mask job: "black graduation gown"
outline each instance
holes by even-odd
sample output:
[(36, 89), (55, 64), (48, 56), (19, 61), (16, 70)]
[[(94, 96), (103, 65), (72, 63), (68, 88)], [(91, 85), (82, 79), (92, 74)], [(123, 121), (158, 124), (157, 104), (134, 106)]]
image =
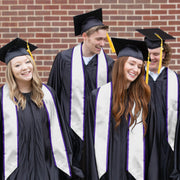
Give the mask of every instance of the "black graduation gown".
[(180, 136), (180, 121), (177, 122), (176, 132), (175, 141), (174, 156), (174, 168), (172, 173), (170, 177), (171, 177), (172, 180), (180, 180), (180, 138), (179, 140)]
[[(64, 180), (71, 178), (61, 170), (55, 166), (55, 164), (51, 146), (51, 142), (49, 122), (47, 112), (45, 108), (39, 108), (34, 104), (30, 98), (30, 93), (23, 94), (25, 95), (27, 101), (25, 110), (20, 109), (18, 112), (18, 166), (8, 178), (8, 180)], [(66, 148), (69, 161), (74, 172), (75, 169), (72, 166), (72, 146), (69, 134), (71, 133), (66, 121), (62, 120), (61, 111), (58, 105), (58, 101), (54, 91), (51, 89), (52, 94), (53, 92), (54, 99), (58, 113), (61, 118), (60, 122), (62, 130), (64, 141)], [(0, 115), (0, 176), (3, 180), (3, 160), (4, 162), (3, 155), (5, 153), (3, 150), (4, 143), (3, 140), (3, 135), (2, 112), (2, 104), (1, 102)], [(0, 92), (0, 103), (2, 99), (2, 86)], [(80, 172), (77, 167), (76, 171), (79, 173)]]
[[(126, 169), (127, 165), (127, 141), (128, 123), (124, 117), (116, 130), (115, 128), (115, 121), (111, 113), (110, 119), (109, 134), (108, 160), (108, 165), (106, 173), (99, 179), (101, 180), (136, 180)], [(97, 90), (93, 90), (91, 95), (89, 99), (88, 114), (88, 118), (86, 122), (85, 129), (85, 153), (83, 157), (85, 170), (84, 169), (86, 180), (98, 180), (98, 176), (95, 156), (94, 141), (94, 133), (95, 109)], [(158, 171), (158, 155), (154, 121), (155, 119), (155, 115), (154, 110), (152, 105), (149, 109), (149, 114), (147, 120), (148, 129), (145, 138), (145, 180), (159, 180)]]
[[(153, 80), (151, 76), (149, 76), (149, 84), (151, 88), (152, 97), (155, 105), (157, 120), (156, 122), (157, 130), (158, 146), (159, 144), (158, 150), (159, 148), (160, 172), (160, 179), (163, 180), (169, 180), (170, 178), (170, 174), (172, 173), (173, 167), (173, 151), (167, 140), (167, 126), (166, 119), (167, 113), (166, 109), (167, 105), (167, 68), (163, 68), (165, 69), (161, 72), (156, 81)], [(178, 100), (179, 102), (179, 98), (178, 96)], [(178, 122), (180, 119), (179, 117)], [(179, 94), (180, 96), (180, 91)]]
[[(69, 122), (70, 106), (70, 98), (71, 78), (71, 73), (72, 53), (72, 49), (69, 49), (58, 53), (54, 61), (49, 77), (48, 82), (47, 84), (54, 88), (58, 96), (61, 105), (64, 118)], [(97, 65), (97, 55), (89, 62), (88, 66), (84, 64), (85, 84), (85, 110), (86, 108), (86, 99), (92, 90), (98, 88), (96, 87)], [(111, 74), (112, 68), (114, 61), (113, 59), (106, 55), (107, 62), (108, 66), (108, 82), (111, 81)]]

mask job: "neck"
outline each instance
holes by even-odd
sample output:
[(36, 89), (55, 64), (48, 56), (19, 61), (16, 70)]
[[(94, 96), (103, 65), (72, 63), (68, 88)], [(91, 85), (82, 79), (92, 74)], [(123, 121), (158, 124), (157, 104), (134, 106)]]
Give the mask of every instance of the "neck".
[(31, 82), (18, 82), (17, 85), (18, 83), (18, 87), (20, 91), (20, 92), (24, 93), (28, 93), (31, 92), (32, 88), (31, 86)]
[(82, 45), (82, 53), (84, 57), (90, 57), (94, 55), (95, 54), (92, 54), (86, 46), (84, 42)]

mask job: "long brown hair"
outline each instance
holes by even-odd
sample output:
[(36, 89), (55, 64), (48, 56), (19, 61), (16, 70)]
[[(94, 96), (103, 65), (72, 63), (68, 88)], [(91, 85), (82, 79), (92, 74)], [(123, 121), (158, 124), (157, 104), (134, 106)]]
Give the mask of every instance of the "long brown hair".
[[(26, 104), (26, 99), (23, 94), (19, 91), (17, 84), (13, 75), (13, 74), (11, 66), (11, 62), (9, 62), (6, 69), (6, 81), (8, 85), (10, 92), (10, 97), (14, 103), (19, 109), (20, 106), (23, 110), (25, 108)], [(43, 96), (44, 96), (43, 92), (41, 88), (42, 88), (42, 82), (40, 78), (39, 77), (37, 69), (32, 59), (29, 55), (26, 55), (26, 56), (31, 62), (33, 66), (33, 77), (31, 81), (32, 88), (31, 97), (32, 101), (40, 108), (43, 107)]]
[[(128, 119), (128, 117), (129, 113), (131, 117), (131, 122), (130, 126), (135, 123), (136, 125), (137, 121), (137, 117), (139, 116), (141, 110), (143, 110), (142, 113), (142, 120), (145, 132), (146, 134), (147, 127), (146, 120), (148, 113), (148, 104), (150, 100), (151, 93), (150, 88), (145, 82), (144, 77), (145, 70), (144, 67), (144, 63), (141, 69), (141, 72), (135, 81), (131, 83), (128, 89), (127, 88), (127, 84), (126, 79), (124, 73), (124, 66), (128, 58), (129, 57), (120, 57), (120, 58), (116, 60), (113, 67), (112, 76), (113, 96), (113, 101), (112, 112), (116, 122), (116, 127), (121, 123), (121, 119), (124, 114), (126, 119)], [(134, 114), (132, 114), (132, 109), (134, 105), (135, 102), (135, 107)]]

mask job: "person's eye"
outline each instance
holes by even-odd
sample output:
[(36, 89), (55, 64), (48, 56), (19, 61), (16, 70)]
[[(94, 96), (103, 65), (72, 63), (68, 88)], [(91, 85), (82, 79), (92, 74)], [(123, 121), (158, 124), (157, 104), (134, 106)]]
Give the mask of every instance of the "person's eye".
[(25, 62), (27, 63), (27, 64), (32, 62), (29, 60)]
[(19, 67), (21, 65), (17, 64), (16, 63), (15, 67)]

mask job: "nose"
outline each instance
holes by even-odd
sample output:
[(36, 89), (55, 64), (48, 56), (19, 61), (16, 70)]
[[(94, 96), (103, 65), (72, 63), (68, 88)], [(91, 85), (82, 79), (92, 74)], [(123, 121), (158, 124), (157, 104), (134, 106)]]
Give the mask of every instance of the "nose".
[(154, 55), (152, 54), (150, 54), (150, 59), (154, 59)]
[(25, 63), (22, 64), (22, 69), (25, 70), (23, 69), (27, 69), (27, 64)]
[(100, 46), (103, 47), (105, 46), (105, 40), (101, 40), (100, 42)]

